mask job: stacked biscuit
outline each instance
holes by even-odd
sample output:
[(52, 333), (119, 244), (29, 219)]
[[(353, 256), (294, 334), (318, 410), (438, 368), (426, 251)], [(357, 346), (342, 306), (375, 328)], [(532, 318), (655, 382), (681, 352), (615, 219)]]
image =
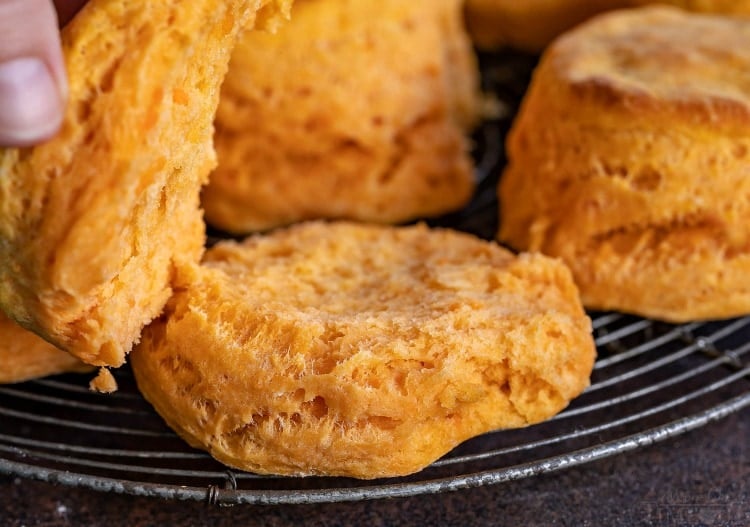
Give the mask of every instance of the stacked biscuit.
[[(133, 366), (140, 389), (177, 433), (229, 465), (261, 472), (385, 477), (415, 472), (469, 437), (498, 428), (523, 426), (551, 417), (586, 387), (595, 354), (589, 326), (569, 271), (557, 261), (538, 255), (515, 256), (497, 245), (464, 234), (418, 226), (400, 228), (350, 223), (308, 223), (239, 243), (223, 242), (202, 255), (205, 237), (198, 196), (213, 165), (212, 123), (230, 53), (241, 26), (272, 25), (289, 10), (289, 1), (222, 2), (216, 0), (121, 3), (113, 0), (92, 0), (61, 35), (71, 81), (69, 106), (61, 134), (43, 146), (0, 153), (0, 307), (16, 322), (91, 366), (120, 366), (133, 345)], [(389, 199), (372, 208), (384, 216), (369, 218), (380, 223), (457, 208), (471, 194), (464, 133), (476, 116), (475, 70), (458, 18), (457, 2), (386, 3), (374, 14), (366, 2), (319, 2), (304, 2), (299, 44), (292, 35), (279, 36), (291, 48), (309, 46), (309, 34), (333, 52), (316, 56), (320, 70), (344, 79), (345, 68), (324, 64), (363, 46), (396, 82), (379, 85), (388, 93), (359, 91), (364, 127), (339, 136), (333, 119), (319, 129), (320, 109), (299, 112), (317, 133), (334, 137), (323, 153), (337, 153), (342, 142), (368, 154), (352, 165), (368, 186), (398, 195), (403, 201), (388, 213)], [(386, 68), (386, 55), (407, 43), (403, 64)], [(94, 387), (112, 389), (111, 376), (103, 369)], [(305, 216), (269, 216), (263, 220), (282, 224)], [(383, 24), (376, 34), (366, 31), (373, 19)], [(340, 42), (330, 30), (333, 21), (341, 26)], [(281, 131), (294, 115), (281, 112)], [(314, 26), (326, 24), (328, 42)], [(329, 101), (342, 106), (342, 93)]]

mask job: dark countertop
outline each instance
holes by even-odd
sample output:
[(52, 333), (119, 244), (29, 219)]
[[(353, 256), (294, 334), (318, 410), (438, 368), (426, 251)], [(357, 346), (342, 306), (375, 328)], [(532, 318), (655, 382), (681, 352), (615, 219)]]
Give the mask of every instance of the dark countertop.
[(459, 525), (467, 527), (485, 525), (591, 525), (750, 526), (750, 409), (741, 412), (697, 430), (646, 448), (560, 472), (494, 486), (437, 495), (355, 503), (291, 506), (239, 506), (223, 508), (192, 502), (170, 502), (149, 498), (138, 498), (56, 486), (46, 483), (0, 476), (0, 523), (5, 526), (122, 526), (261, 525), (267, 526), (292, 525), (335, 526), (354, 525), (382, 526), (393, 525)]

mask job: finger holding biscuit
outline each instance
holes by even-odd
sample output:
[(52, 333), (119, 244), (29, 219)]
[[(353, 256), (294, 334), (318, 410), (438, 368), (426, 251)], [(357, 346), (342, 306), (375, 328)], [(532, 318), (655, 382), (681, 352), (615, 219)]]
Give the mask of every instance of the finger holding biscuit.
[(0, 46), (0, 146), (25, 146), (37, 143), (54, 135), (61, 125), (65, 100), (67, 96), (67, 79), (61, 52), (58, 22), (63, 23), (73, 15), (85, 1), (81, 0), (58, 1), (54, 3), (49, 0), (0, 0), (0, 34), (4, 36)]

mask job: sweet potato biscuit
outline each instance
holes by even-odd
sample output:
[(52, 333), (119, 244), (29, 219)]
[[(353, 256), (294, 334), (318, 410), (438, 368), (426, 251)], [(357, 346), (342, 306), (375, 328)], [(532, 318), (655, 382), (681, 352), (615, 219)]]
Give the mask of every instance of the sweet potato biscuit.
[(255, 32), (245, 34), (234, 53), (222, 92), (216, 123), (216, 142), (219, 164), (202, 196), (208, 222), (224, 230), (238, 233), (260, 230), (312, 218), (345, 218), (381, 222), (396, 222), (438, 214), (462, 207), (470, 197), (474, 184), (465, 131), (475, 122), (478, 112), (478, 73), (473, 53), (462, 24), (459, 0), (372, 1), (364, 0), (311, 0), (294, 5), (291, 22), (274, 35)]
[(551, 417), (587, 386), (595, 352), (589, 324), (568, 271), (560, 262), (536, 254), (516, 257), (496, 244), (448, 230), (431, 231), (423, 225), (402, 228), (341, 223), (329, 225), (316, 222), (250, 238), (241, 244), (223, 242), (207, 252), (204, 265), (183, 276), (184, 285), (170, 301), (164, 315), (145, 330), (143, 339), (130, 356), (140, 391), (182, 437), (229, 465), (257, 472), (295, 475), (324, 474), (370, 478), (401, 475), (419, 470), (467, 438), (499, 428), (524, 426)]
[(666, 6), (603, 15), (556, 41), (544, 55), (508, 140), (509, 164), (498, 187), (501, 204), (500, 239), (521, 250), (537, 250), (562, 258), (571, 268), (587, 307), (621, 310), (673, 321), (729, 317), (750, 312), (750, 70), (750, 23), (747, 19), (690, 14)]
[[(285, 8), (289, 1), (140, 1), (91, 0), (61, 34), (70, 84), (70, 98), (62, 130), (55, 139), (34, 148), (0, 151), (0, 305), (12, 318), (88, 363), (119, 366), (144, 325), (158, 315), (171, 292), (170, 284), (175, 266), (200, 259), (205, 236), (199, 205), (199, 189), (216, 162), (212, 144), (212, 123), (222, 79), (239, 29), (261, 6)], [(263, 20), (272, 23), (270, 10), (263, 12)]]
[(609, 10), (662, 3), (675, 5), (696, 12), (750, 15), (750, 0), (466, 0), (466, 15), (467, 25), (472, 38), (479, 47), (486, 49), (493, 49), (508, 46), (531, 52), (539, 52), (557, 36), (596, 14)]
[(641, 6), (653, 4), (662, 4), (675, 6), (698, 13), (711, 13), (733, 15), (750, 15), (750, 0), (629, 0), (630, 6)]
[(508, 46), (530, 52), (539, 52), (558, 35), (600, 12), (626, 6), (629, 0), (466, 0), (466, 23), (472, 39), (477, 46), (484, 49), (494, 49)]
[(21, 382), (36, 378), (68, 372), (83, 372), (90, 371), (92, 367), (81, 362), (73, 356), (57, 348), (29, 331), (24, 329), (0, 312), (0, 384)]

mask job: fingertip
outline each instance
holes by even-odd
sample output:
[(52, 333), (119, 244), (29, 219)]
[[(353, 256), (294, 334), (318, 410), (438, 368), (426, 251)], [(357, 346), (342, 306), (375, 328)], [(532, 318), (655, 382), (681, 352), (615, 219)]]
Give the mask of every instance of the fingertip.
[(34, 57), (12, 59), (0, 64), (0, 144), (7, 146), (28, 146), (49, 139), (59, 130), (63, 119), (64, 103), (57, 83), (44, 60)]

